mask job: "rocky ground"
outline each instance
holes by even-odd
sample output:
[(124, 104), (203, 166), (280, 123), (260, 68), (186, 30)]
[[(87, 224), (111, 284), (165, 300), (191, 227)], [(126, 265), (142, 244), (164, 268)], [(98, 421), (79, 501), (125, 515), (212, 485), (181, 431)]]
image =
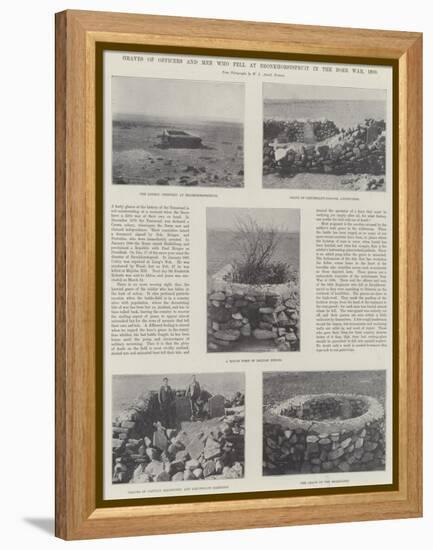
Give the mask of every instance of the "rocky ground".
[(304, 124), (297, 121), (265, 121), (264, 126), (263, 161), (263, 187), (273, 187), (335, 189), (343, 189), (367, 191), (377, 190), (381, 191), (385, 190), (386, 139), (385, 122), (368, 119), (354, 128), (338, 130), (329, 120), (314, 129), (315, 122), (308, 122), (309, 126), (313, 141), (303, 142), (304, 134), (298, 129)]
[(353, 191), (383, 191), (385, 188), (385, 181), (384, 177), (378, 177), (367, 174), (348, 174), (344, 175), (326, 174), (300, 173), (296, 174), (292, 177), (288, 177), (277, 173), (263, 175), (263, 187), (268, 188), (303, 189)]
[(201, 136), (204, 144), (199, 148), (167, 148), (161, 147), (159, 135), (164, 130), (164, 126), (140, 124), (129, 124), (117, 123), (113, 128), (112, 178), (114, 184), (129, 184), (194, 187), (244, 187), (243, 144), (241, 125), (219, 124), (204, 124), (197, 126), (178, 127)]
[(113, 483), (143, 483), (167, 481), (190, 481), (204, 479), (231, 479), (242, 478), (244, 474), (244, 440), (245, 426), (243, 405), (225, 409), (225, 416), (208, 420), (193, 422), (183, 422), (178, 430), (163, 428), (159, 422), (154, 424), (152, 439), (148, 436), (138, 439), (129, 437), (135, 428), (135, 421), (122, 421), (120, 428), (125, 429), (123, 439), (113, 439)]

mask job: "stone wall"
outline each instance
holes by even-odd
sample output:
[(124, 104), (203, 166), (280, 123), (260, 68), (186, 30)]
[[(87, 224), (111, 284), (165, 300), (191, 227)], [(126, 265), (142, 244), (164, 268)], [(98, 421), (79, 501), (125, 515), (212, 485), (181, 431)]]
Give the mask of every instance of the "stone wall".
[[(385, 175), (385, 150), (386, 146), (385, 125), (384, 121), (377, 121), (369, 119), (355, 128), (341, 131), (325, 143), (310, 144), (294, 143), (281, 143), (278, 138), (273, 141), (265, 138), (263, 148), (263, 174), (278, 173), (287, 176), (293, 176), (298, 173), (326, 173), (339, 175), (344, 174), (358, 174)], [(379, 179), (378, 183), (385, 183)]]
[(312, 138), (317, 141), (322, 141), (339, 133), (339, 130), (333, 121), (327, 120), (306, 121), (296, 120), (281, 120), (269, 119), (264, 121), (263, 135), (265, 140), (271, 140), (276, 139), (285, 142), (308, 142)]
[(294, 351), (300, 348), (299, 295), (298, 285), (294, 282), (275, 285), (250, 285), (232, 282), (234, 267), (229, 263), (212, 277), (208, 297), (208, 317), (207, 321), (208, 341), (208, 351), (229, 351), (238, 343), (245, 343), (250, 340), (267, 342), (278, 351)]
[(243, 397), (240, 393), (232, 400), (226, 400), (222, 416), (200, 422), (177, 423), (177, 427), (173, 429), (164, 428), (161, 423), (156, 392), (147, 392), (136, 399), (113, 421), (112, 457), (113, 483), (144, 483), (160, 481), (182, 481), (186, 480), (243, 478), (244, 466), (244, 412)]
[(265, 475), (383, 470), (385, 466), (385, 441), (384, 410), (381, 404), (373, 397), (347, 394), (321, 394), (297, 396), (269, 409), (264, 412), (263, 451), (263, 470)]

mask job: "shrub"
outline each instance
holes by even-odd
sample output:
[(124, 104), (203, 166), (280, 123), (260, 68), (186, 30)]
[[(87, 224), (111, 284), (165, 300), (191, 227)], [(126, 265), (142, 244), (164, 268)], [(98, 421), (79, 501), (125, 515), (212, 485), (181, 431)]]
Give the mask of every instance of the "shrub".
[(235, 270), (233, 278), (234, 282), (250, 284), (279, 284), (287, 282), (290, 276), (290, 266), (282, 262), (278, 262), (274, 263), (271, 263), (259, 269), (250, 264), (235, 263)]
[(238, 253), (238, 258), (234, 261), (235, 269), (233, 276), (234, 282), (249, 284), (277, 284), (284, 283), (291, 279), (291, 268), (289, 264), (279, 261), (275, 261), (273, 257), (282, 237), (282, 233), (272, 226), (266, 227), (261, 225), (251, 217), (246, 217), (237, 219), (236, 228), (236, 233), (234, 239), (234, 246)]

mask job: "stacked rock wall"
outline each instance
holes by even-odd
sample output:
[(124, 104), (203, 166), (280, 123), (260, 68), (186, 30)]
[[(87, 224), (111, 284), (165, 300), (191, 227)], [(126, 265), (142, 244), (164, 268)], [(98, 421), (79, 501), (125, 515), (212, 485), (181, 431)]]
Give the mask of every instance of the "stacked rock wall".
[(141, 483), (165, 481), (182, 481), (186, 480), (242, 478), (244, 469), (244, 406), (235, 406), (226, 409), (222, 417), (202, 422), (190, 423), (189, 429), (165, 429), (158, 420), (159, 416), (153, 409), (152, 401), (156, 395), (150, 392), (135, 401), (116, 418), (112, 426), (113, 438), (112, 451), (113, 483)]
[(289, 176), (298, 173), (326, 173), (339, 175), (344, 174), (362, 174), (385, 175), (385, 156), (386, 150), (385, 123), (381, 121), (366, 120), (364, 124), (359, 125), (355, 128), (342, 131), (328, 143), (306, 145), (298, 147), (290, 144), (280, 144), (265, 138), (263, 153), (263, 168), (264, 174), (277, 172)]
[(384, 411), (382, 406), (376, 399), (367, 396), (328, 394), (316, 395), (298, 396), (269, 410), (264, 412), (264, 438), (263, 445), (264, 475), (382, 470), (385, 466), (385, 448)]
[(230, 263), (212, 277), (208, 298), (208, 351), (230, 351), (239, 341), (244, 343), (250, 340), (267, 342), (279, 351), (291, 351), (299, 349), (300, 332), (299, 317), (299, 296), (298, 285), (294, 282), (276, 285), (250, 285), (231, 282), (234, 269)]
[(303, 142), (308, 141), (309, 135), (312, 131), (315, 141), (322, 141), (339, 133), (339, 130), (333, 121), (327, 120), (306, 121), (294, 120), (279, 120), (269, 119), (264, 121), (264, 140), (279, 139), (286, 142)]

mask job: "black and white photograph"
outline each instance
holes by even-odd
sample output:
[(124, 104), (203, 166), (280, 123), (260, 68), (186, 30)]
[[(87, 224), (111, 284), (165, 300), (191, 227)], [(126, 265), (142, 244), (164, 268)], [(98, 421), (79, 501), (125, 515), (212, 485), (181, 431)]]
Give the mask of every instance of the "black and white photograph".
[(337, 190), (360, 191), (386, 191), (386, 90), (343, 87), (299, 85), (290, 85), (278, 83), (263, 83), (263, 188), (270, 188)]
[(382, 370), (363, 371), (268, 372), (263, 374), (263, 476), (376, 471), (384, 470), (386, 463), (385, 420), (386, 386), (386, 371)]
[(146, 185), (238, 188), (244, 186), (244, 154), (243, 150), (244, 108), (244, 84), (235, 82), (207, 81), (179, 79), (113, 76), (111, 85), (112, 99), (112, 184), (137, 184)]
[(300, 244), (300, 210), (283, 208), (239, 208), (207, 207), (207, 352), (281, 352), (298, 351), (300, 347), (300, 303), (299, 280)]
[(154, 375), (113, 375), (112, 380), (112, 484), (235, 479), (244, 478), (245, 402), (245, 385), (243, 373), (202, 373)]

